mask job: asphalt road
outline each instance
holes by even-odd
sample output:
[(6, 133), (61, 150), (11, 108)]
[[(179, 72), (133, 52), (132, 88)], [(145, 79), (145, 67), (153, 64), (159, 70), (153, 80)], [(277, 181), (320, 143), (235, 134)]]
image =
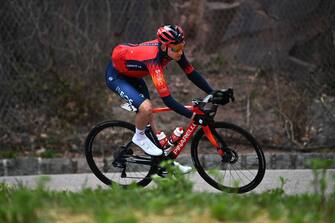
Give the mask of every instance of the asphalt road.
[[(281, 186), (280, 177), (284, 178), (286, 182), (284, 186), (285, 194), (291, 194), (313, 193), (315, 188), (312, 183), (314, 176), (312, 170), (304, 170), (267, 170), (267, 171), (261, 184), (252, 192), (260, 193), (269, 190), (277, 188)], [(47, 175), (50, 177), (50, 181), (45, 186), (51, 190), (59, 190), (79, 191), (84, 188), (96, 188), (99, 186), (106, 188), (108, 187), (103, 184), (92, 174), (64, 174), (62, 175)], [(32, 176), (22, 176), (0, 177), (0, 182), (12, 185), (22, 184), (32, 188), (36, 187), (37, 182), (41, 175), (36, 175)], [(194, 191), (220, 192), (206, 183), (197, 173), (192, 173), (187, 176), (194, 182)], [(335, 168), (327, 171), (326, 177), (327, 181), (327, 186), (326, 193), (330, 193), (334, 190), (335, 184)], [(152, 187), (152, 184), (148, 185)]]

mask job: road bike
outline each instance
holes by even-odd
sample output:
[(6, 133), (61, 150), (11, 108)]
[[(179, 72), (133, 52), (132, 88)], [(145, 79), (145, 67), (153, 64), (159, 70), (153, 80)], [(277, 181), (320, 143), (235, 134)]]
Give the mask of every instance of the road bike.
[[(187, 144), (191, 141), (191, 156), (194, 166), (201, 177), (209, 184), (215, 188), (226, 192), (243, 193), (248, 192), (258, 186), (264, 177), (266, 166), (264, 154), (260, 145), (249, 132), (238, 126), (230, 123), (214, 120), (218, 107), (226, 104), (234, 99), (233, 89), (227, 89), (228, 97), (222, 99), (216, 100), (213, 94), (210, 94), (203, 99), (196, 99), (192, 100), (192, 105), (184, 106), (197, 114), (205, 115), (212, 121), (206, 126), (196, 124), (193, 120), (189, 123), (177, 145), (172, 148), (169, 152), (158, 157), (150, 156), (137, 146), (131, 140), (135, 130), (135, 126), (128, 122), (116, 120), (106, 121), (98, 124), (90, 131), (86, 139), (85, 146), (85, 153), (88, 164), (90, 168), (97, 178), (107, 185), (117, 184), (126, 187), (134, 183), (141, 186), (147, 186), (152, 180), (151, 176), (155, 174), (163, 177), (167, 170), (159, 164), (165, 160), (175, 160), (183, 150)], [(151, 127), (147, 126), (145, 133), (160, 149), (161, 146)], [(168, 107), (153, 108), (153, 113), (159, 113), (171, 111)], [(129, 108), (122, 106), (127, 110), (134, 110), (135, 108), (128, 104)]]

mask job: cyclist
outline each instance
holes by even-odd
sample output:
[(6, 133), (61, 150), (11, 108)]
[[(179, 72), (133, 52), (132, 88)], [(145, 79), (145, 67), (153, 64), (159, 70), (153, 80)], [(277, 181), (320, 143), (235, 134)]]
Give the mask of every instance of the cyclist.
[[(137, 145), (146, 153), (153, 156), (160, 156), (164, 152), (148, 139), (144, 132), (146, 126), (149, 122), (153, 126), (153, 130), (156, 131), (153, 123), (152, 106), (147, 86), (142, 78), (147, 75), (151, 76), (153, 83), (165, 105), (180, 114), (188, 118), (192, 119), (198, 124), (206, 125), (209, 120), (205, 116), (193, 114), (190, 110), (186, 109), (183, 105), (175, 101), (170, 92), (164, 77), (164, 70), (169, 62), (173, 60), (177, 62), (187, 76), (195, 85), (208, 94), (214, 90), (188, 61), (184, 53), (185, 43), (183, 30), (178, 25), (166, 25), (159, 28), (157, 32), (157, 39), (137, 44), (128, 43), (119, 45), (114, 48), (111, 55), (111, 60), (107, 68), (106, 75), (106, 82), (108, 87), (114, 92), (127, 101), (129, 105), (133, 106), (137, 109), (135, 119), (136, 131), (131, 141)], [(184, 166), (176, 162), (173, 163), (184, 173), (190, 172), (192, 167)]]

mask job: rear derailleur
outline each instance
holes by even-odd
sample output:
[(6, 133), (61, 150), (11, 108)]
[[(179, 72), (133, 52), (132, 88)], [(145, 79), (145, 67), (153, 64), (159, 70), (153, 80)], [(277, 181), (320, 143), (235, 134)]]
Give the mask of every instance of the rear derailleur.
[(126, 161), (125, 156), (128, 156), (133, 154), (133, 151), (130, 149), (124, 146), (121, 146), (121, 148), (113, 153), (114, 161), (112, 163), (113, 166), (117, 168), (122, 168), (121, 177), (121, 178), (125, 178), (126, 176)]

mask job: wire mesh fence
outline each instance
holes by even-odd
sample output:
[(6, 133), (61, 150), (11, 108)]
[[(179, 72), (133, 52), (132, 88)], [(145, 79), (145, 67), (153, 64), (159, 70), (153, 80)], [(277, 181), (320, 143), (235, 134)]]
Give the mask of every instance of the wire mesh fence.
[[(166, 1), (152, 0), (134, 1), (128, 0), (82, 1), (4, 0), (0, 9), (0, 150), (12, 149), (67, 148), (79, 150), (86, 133), (90, 126), (97, 121), (119, 115), (115, 105), (115, 100), (105, 86), (103, 74), (112, 48), (117, 44), (123, 42), (141, 42), (155, 38), (156, 29), (161, 25), (174, 23), (182, 26), (186, 34), (187, 41), (186, 54), (196, 66), (214, 86), (223, 88), (233, 84), (240, 98), (225, 117), (246, 127), (265, 145), (296, 148), (327, 147), (335, 147), (335, 82), (334, 78), (335, 64), (335, 3), (330, 0), (298, 0), (294, 1), (256, 0), (180, 0)], [(178, 85), (174, 76), (168, 78), (174, 88)], [(186, 95), (190, 100), (194, 93), (190, 89)], [(174, 91), (177, 97), (183, 92)], [(167, 71), (172, 74), (174, 69)]]

